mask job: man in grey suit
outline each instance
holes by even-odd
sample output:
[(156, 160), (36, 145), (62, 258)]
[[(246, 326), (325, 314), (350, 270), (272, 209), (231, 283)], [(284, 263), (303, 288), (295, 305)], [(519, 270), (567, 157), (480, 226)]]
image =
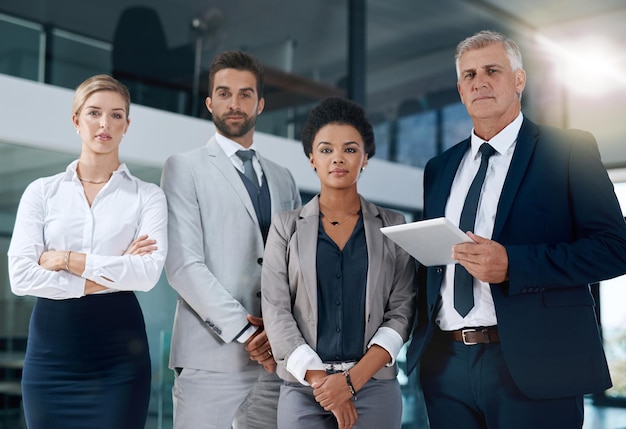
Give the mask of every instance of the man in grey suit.
[(228, 51), (216, 56), (209, 73), (209, 96), (205, 101), (217, 131), (204, 147), (169, 157), (164, 166), (161, 185), (167, 197), (169, 216), (169, 254), (165, 264), (168, 281), (179, 294), (174, 322), (169, 365), (176, 372), (173, 393), (174, 429), (231, 429), (266, 429), (276, 427), (276, 410), (280, 383), (275, 374), (276, 366), (261, 318), (261, 267), (265, 241), (273, 212), (296, 209), (302, 203), (294, 181), (288, 170), (260, 156), (252, 139), (257, 117), (264, 108), (262, 68), (258, 61), (243, 52)]

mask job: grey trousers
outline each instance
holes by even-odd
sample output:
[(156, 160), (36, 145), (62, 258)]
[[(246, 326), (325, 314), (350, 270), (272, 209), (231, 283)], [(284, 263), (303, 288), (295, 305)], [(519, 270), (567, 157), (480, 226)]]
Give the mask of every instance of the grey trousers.
[[(358, 419), (354, 427), (356, 429), (400, 429), (402, 416), (402, 399), (400, 386), (397, 380), (379, 380), (371, 379), (357, 394), (357, 399), (354, 403), (358, 414)], [(284, 383), (280, 390), (280, 396), (278, 408), (278, 429), (337, 429), (337, 423), (333, 414), (324, 410), (315, 400), (311, 387), (295, 383)]]
[(276, 413), (281, 381), (275, 374), (269, 374), (259, 365), (251, 366), (249, 370), (231, 373), (222, 373), (184, 368), (180, 373), (176, 372), (174, 384), (172, 391), (174, 408), (174, 429), (240, 429), (276, 429)]

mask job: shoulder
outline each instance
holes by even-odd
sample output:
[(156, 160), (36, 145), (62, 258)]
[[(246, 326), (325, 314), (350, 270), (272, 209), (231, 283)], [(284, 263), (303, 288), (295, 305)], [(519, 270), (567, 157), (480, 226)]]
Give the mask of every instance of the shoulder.
[(208, 149), (206, 145), (193, 149), (189, 151), (177, 153), (169, 156), (166, 161), (166, 165), (174, 163), (189, 163), (200, 162), (209, 155)]
[(36, 179), (29, 183), (24, 192), (25, 194), (40, 193), (44, 195), (55, 192), (61, 183), (67, 180), (69, 183), (69, 179), (67, 179), (67, 172), (62, 172), (51, 176), (41, 177)]

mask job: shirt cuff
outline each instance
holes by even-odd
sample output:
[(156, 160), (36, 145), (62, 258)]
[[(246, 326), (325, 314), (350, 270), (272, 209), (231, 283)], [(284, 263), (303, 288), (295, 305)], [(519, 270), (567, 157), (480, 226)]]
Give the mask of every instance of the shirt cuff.
[(237, 337), (236, 336), (236, 341), (243, 344), (247, 342), (250, 338), (259, 328), (258, 326), (253, 325), (249, 324), (251, 325), (246, 329)]
[(375, 344), (386, 350), (391, 355), (391, 361), (384, 366), (389, 367), (394, 366), (397, 357), (404, 343), (401, 335), (391, 328), (387, 327), (380, 327), (372, 338), (367, 346), (369, 348)]
[(325, 369), (324, 365), (321, 359), (313, 349), (308, 344), (302, 344), (293, 351), (287, 360), (286, 365), (286, 370), (298, 380), (302, 384), (306, 386), (310, 385), (305, 379), (306, 372), (309, 370), (320, 370), (324, 371)]

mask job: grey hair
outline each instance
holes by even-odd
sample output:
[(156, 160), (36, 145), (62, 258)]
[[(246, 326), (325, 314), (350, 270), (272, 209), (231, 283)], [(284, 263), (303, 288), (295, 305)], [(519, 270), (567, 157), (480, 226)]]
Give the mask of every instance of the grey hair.
[(479, 49), (495, 44), (499, 43), (503, 45), (510, 63), (512, 70), (515, 71), (523, 69), (522, 57), (520, 49), (516, 42), (500, 33), (497, 32), (484, 30), (477, 33), (465, 39), (458, 44), (456, 48), (455, 61), (457, 75), (457, 79), (460, 79), (460, 71), (459, 64), (461, 56), (468, 51)]

